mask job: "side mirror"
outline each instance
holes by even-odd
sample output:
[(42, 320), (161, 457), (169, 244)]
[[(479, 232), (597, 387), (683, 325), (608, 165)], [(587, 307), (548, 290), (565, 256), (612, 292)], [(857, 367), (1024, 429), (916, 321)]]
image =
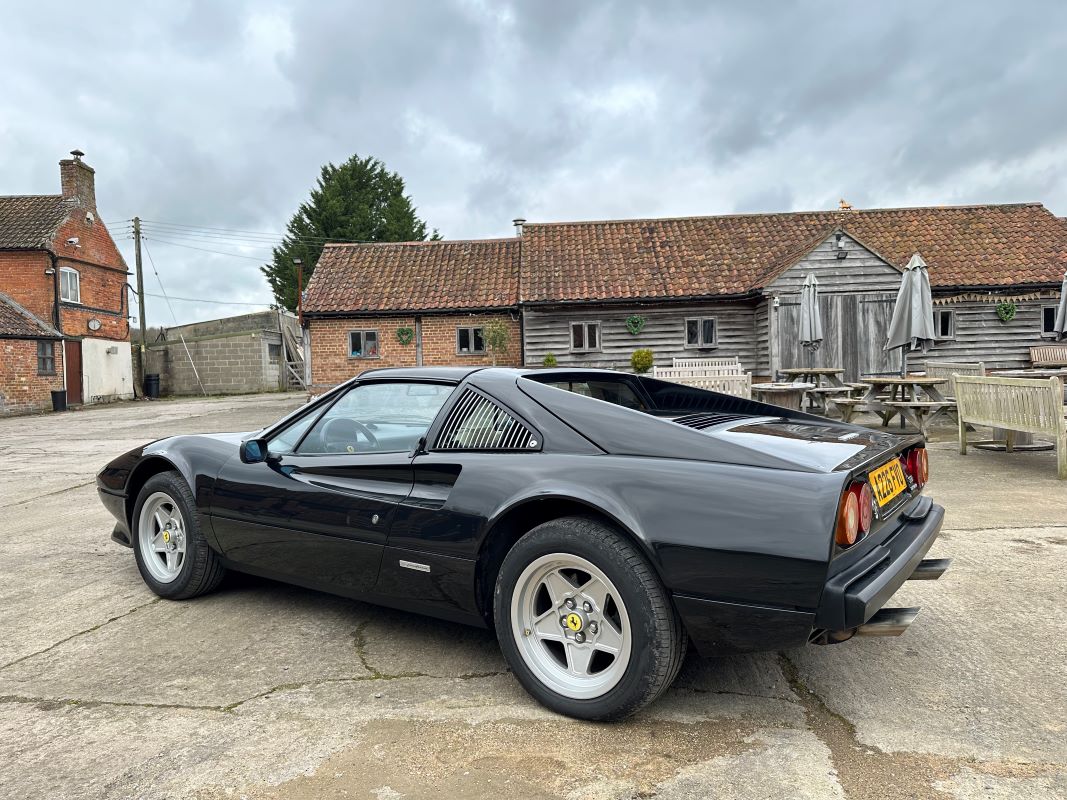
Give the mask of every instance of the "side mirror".
[(268, 459), (268, 448), (266, 439), (252, 439), (241, 442), (240, 449), (240, 458), (243, 463), (252, 464), (266, 462)]

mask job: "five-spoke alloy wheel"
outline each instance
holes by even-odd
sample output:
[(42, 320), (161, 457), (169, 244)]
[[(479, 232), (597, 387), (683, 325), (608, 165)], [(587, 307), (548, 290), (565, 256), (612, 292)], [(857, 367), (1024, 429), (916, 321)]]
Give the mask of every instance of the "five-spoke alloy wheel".
[(140, 549), (144, 566), (159, 583), (170, 583), (178, 577), (185, 559), (187, 540), (183, 518), (175, 500), (164, 492), (155, 492), (147, 497), (142, 505), (137, 524), (137, 545)]
[(584, 719), (608, 720), (626, 717), (657, 698), (674, 680), (686, 651), (687, 638), (671, 600), (647, 558), (626, 536), (599, 521), (574, 516), (545, 522), (523, 535), (507, 553), (498, 573), (494, 595), (494, 620), (501, 648), (515, 676), (538, 701), (557, 712)]

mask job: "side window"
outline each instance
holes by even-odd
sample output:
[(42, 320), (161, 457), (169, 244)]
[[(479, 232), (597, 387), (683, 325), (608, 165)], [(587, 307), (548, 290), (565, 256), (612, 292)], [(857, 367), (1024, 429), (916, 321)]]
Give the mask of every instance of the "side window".
[(318, 417), (318, 413), (311, 413), (297, 421), (273, 438), (268, 444), (268, 452), (272, 455), (283, 455), (292, 453), (303, 436)]
[(349, 332), (349, 357), (354, 358), (379, 358), (378, 339), (378, 334), (376, 330), (358, 330)]
[(583, 352), (596, 351), (600, 349), (600, 322), (577, 322), (571, 324), (571, 351), (576, 352)]
[(685, 347), (690, 348), (709, 348), (717, 346), (717, 327), (715, 318), (710, 317), (706, 318), (690, 318), (685, 320), (686, 336)]
[(340, 397), (317, 421), (297, 448), (297, 454), (388, 452), (404, 452), (412, 450), (427, 430), (454, 387), (440, 384), (407, 382), (384, 382), (357, 385)]
[(466, 389), (448, 414), (434, 443), (434, 450), (532, 450), (540, 448), (540, 444), (534, 433), (502, 407), (482, 394), (471, 389)]
[(480, 327), (463, 327), (457, 329), (457, 354), (481, 354), (485, 352), (485, 344), (483, 336), (483, 329)]
[(1058, 310), (1058, 306), (1044, 306), (1042, 309), (1042, 326), (1041, 330), (1042, 334), (1053, 334), (1056, 332), (1055, 327), (1056, 315)]

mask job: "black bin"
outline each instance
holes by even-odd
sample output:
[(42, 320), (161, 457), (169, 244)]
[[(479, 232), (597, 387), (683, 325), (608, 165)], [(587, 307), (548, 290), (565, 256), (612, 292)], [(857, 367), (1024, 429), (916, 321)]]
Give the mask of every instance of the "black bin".
[(58, 412), (67, 410), (67, 390), (51, 390), (52, 407), (54, 412)]
[(143, 393), (145, 397), (152, 398), (158, 398), (160, 395), (160, 375), (156, 373), (149, 373), (144, 375), (143, 388)]

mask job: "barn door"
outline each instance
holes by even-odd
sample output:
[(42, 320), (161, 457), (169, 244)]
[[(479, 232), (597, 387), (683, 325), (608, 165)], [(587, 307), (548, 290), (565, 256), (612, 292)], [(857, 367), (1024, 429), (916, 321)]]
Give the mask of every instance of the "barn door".
[(893, 352), (887, 353), (882, 349), (887, 339), (895, 295), (861, 295), (827, 294), (819, 297), (823, 326), (824, 340), (820, 348), (813, 353), (799, 344), (799, 297), (783, 298), (778, 311), (778, 346), (782, 368), (814, 366), (821, 367), (837, 367), (845, 370), (844, 381), (858, 381), (866, 374), (899, 370), (899, 353)]
[(67, 339), (64, 343), (64, 363), (65, 379), (67, 390), (67, 402), (71, 405), (83, 404), (82, 387), (82, 354), (81, 341)]

